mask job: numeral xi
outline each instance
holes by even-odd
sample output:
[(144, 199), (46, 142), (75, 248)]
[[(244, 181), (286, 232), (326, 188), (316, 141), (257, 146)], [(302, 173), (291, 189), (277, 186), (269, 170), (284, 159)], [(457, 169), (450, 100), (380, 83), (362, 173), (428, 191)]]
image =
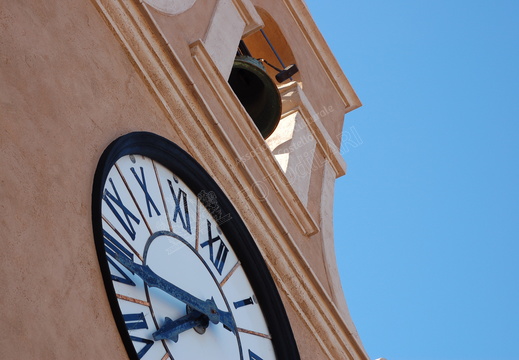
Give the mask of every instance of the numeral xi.
[(176, 222), (178, 216), (182, 223), (183, 228), (191, 235), (191, 226), (190, 221), (188, 204), (187, 197), (187, 193), (183, 191), (183, 190), (179, 188), (178, 194), (175, 194), (175, 190), (174, 190), (172, 182), (168, 178), (168, 182), (175, 204), (175, 208), (173, 216), (173, 221)]

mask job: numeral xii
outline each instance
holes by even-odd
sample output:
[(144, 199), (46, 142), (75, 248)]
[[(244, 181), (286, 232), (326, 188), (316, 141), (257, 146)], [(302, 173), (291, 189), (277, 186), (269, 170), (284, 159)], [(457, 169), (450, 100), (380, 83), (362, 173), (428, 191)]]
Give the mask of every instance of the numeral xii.
[[(229, 250), (226, 246), (222, 239), (217, 235), (216, 237), (212, 237), (211, 222), (207, 219), (208, 240), (201, 244), (202, 248), (209, 246), (209, 254), (211, 262), (212, 262), (219, 274), (223, 274), (222, 273)], [(214, 245), (219, 242), (217, 251)]]
[(175, 193), (172, 181), (167, 179), (175, 205), (175, 209), (173, 215), (173, 220), (176, 224), (178, 217), (181, 222), (184, 229), (191, 235), (191, 228), (187, 195), (186, 191), (185, 193), (179, 186), (178, 193)]

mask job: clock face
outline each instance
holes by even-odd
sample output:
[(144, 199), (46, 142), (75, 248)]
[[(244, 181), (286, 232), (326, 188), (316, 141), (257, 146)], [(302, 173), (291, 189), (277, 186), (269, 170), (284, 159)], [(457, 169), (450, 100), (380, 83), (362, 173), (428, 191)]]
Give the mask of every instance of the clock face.
[(156, 135), (145, 133), (133, 133), (116, 140), (103, 155), (96, 174), (93, 196), (93, 219), (96, 244), (107, 291), (118, 327), (130, 357), (142, 359), (251, 359), (258, 360), (299, 358), (289, 324), (277, 291), (259, 251), (242, 221), (223, 193), (200, 165), (174, 144)]

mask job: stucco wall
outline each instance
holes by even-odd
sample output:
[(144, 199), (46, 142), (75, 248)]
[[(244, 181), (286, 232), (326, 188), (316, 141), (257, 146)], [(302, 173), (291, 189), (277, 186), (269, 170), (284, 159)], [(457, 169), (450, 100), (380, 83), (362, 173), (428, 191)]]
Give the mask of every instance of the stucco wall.
[(2, 31), (0, 85), (1, 118), (0, 135), (1, 162), (0, 183), (0, 225), (2, 236), (0, 276), (2, 310), (0, 314), (0, 359), (125, 358), (125, 353), (108, 305), (93, 243), (90, 207), (93, 176), (99, 157), (106, 146), (116, 137), (126, 132), (146, 129), (182, 142), (167, 126), (162, 112), (95, 8), (89, 2), (17, 1), (2, 4)]
[[(0, 278), (2, 310), (0, 314), (0, 359), (37, 358), (126, 358), (126, 353), (116, 329), (106, 296), (95, 251), (91, 221), (91, 196), (93, 176), (99, 157), (109, 143), (122, 134), (143, 130), (159, 134), (190, 150), (196, 149), (195, 156), (214, 176), (237, 207), (263, 251), (268, 262), (274, 267), (281, 266), (274, 242), (264, 231), (266, 225), (257, 223), (258, 214), (242, 195), (237, 196), (234, 183), (244, 180), (243, 169), (236, 158), (217, 159), (217, 166), (209, 166), (216, 155), (213, 146), (220, 146), (230, 139), (241, 139), (244, 135), (234, 128), (227, 109), (215, 99), (214, 89), (193, 62), (191, 42), (206, 35), (215, 1), (203, 8), (200, 1), (184, 14), (172, 17), (149, 10), (156, 16), (149, 21), (162, 21), (165, 36), (172, 39), (166, 46), (173, 48), (187, 76), (168, 79), (148, 79), (135, 59), (94, 2), (30, 1), (30, 0), (4, 2), (0, 11), (0, 148), (2, 155), (0, 162), (0, 227), (2, 235), (0, 258)], [(288, 286), (281, 291), (303, 360), (327, 358), (321, 345), (302, 315), (305, 309), (296, 308), (291, 297), (298, 290)], [(299, 257), (303, 253), (302, 266), (309, 263), (308, 274), (320, 278), (326, 291), (332, 295), (320, 235), (316, 235), (298, 247), (285, 245)], [(164, 101), (150, 84), (174, 80), (202, 94), (204, 104)], [(268, 205), (280, 213), (277, 221), (285, 226), (283, 231), (297, 239), (305, 236), (272, 188)], [(202, 117), (197, 120), (212, 131), (223, 126), (227, 138), (207, 141), (186, 131), (194, 122), (194, 110)], [(265, 176), (260, 166), (263, 159), (254, 159), (259, 163), (250, 165), (250, 177), (261, 179)], [(310, 198), (308, 211), (320, 221), (320, 202)], [(251, 150), (237, 140), (234, 151), (244, 153)], [(192, 26), (194, 11), (200, 11), (199, 22)], [(274, 279), (280, 283), (287, 281), (274, 271)], [(178, 19), (175, 25), (165, 26), (168, 20)], [(329, 125), (332, 132), (339, 130), (336, 125)], [(313, 179), (312, 184), (322, 185)], [(280, 237), (276, 242), (286, 241)]]

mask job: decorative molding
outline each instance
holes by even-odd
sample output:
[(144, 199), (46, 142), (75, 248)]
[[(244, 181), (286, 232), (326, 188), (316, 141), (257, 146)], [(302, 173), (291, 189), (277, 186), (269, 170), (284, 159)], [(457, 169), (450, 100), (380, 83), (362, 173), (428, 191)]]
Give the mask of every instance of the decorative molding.
[(264, 25), (262, 20), (250, 0), (232, 0), (241, 17), (245, 22), (245, 29), (242, 37), (245, 37), (261, 29)]
[(173, 0), (175, 1), (169, 0), (142, 0), (147, 3), (151, 6), (160, 11), (168, 14), (173, 15), (179, 14), (187, 10), (193, 6), (196, 0)]
[(251, 0), (218, 0), (214, 9), (211, 20), (203, 41), (208, 52), (224, 78), (228, 79), (230, 75), (240, 40), (245, 36), (261, 28), (263, 25), (261, 18), (250, 1)]
[[(248, 147), (246, 154), (235, 153), (236, 159), (247, 173), (250, 173), (248, 161), (253, 162), (261, 167), (263, 178), (259, 180), (251, 176), (252, 184), (259, 185), (250, 191), (261, 190), (261, 182), (267, 182), (273, 187), (287, 209), (289, 209), (294, 221), (298, 224), (305, 235), (309, 236), (319, 232), (319, 227), (306, 208), (293, 188), (256, 127), (232, 90), (220, 73), (214, 71), (215, 67), (201, 40), (191, 44), (192, 55), (200, 71), (211, 86), (214, 96), (225, 110), (227, 115), (233, 122), (234, 127), (238, 130), (242, 140)], [(222, 137), (227, 138), (227, 133), (219, 133)], [(259, 162), (253, 158), (261, 159)]]
[[(162, 108), (173, 130), (182, 136), (185, 147), (207, 170), (218, 172), (230, 184), (224, 184), (223, 190), (242, 189), (244, 183), (253, 184), (255, 180), (248, 165), (224, 160), (240, 155), (236, 149), (185, 68), (177, 55), (156, 27), (145, 7), (137, 0), (91, 0), (105, 20), (157, 102)], [(287, 230), (267, 198), (260, 199), (246, 190), (229, 195), (244, 220), (258, 239), (258, 243), (276, 283), (290, 306), (294, 309), (308, 329), (314, 336), (328, 359), (350, 359), (369, 360), (367, 355), (353, 333), (349, 329), (340, 312), (298, 248), (297, 243)], [(297, 201), (297, 197), (290, 199), (282, 179), (287, 180), (271, 154), (266, 157), (268, 149), (261, 147), (263, 140), (251, 121), (240, 123), (238, 129), (243, 137), (250, 142), (249, 149), (261, 153), (262, 160), (253, 160), (269, 178), (270, 186), (280, 191), (279, 198), (286, 202)], [(191, 46), (195, 56), (217, 86), (225, 82), (203, 48), (203, 44), (199, 42)], [(237, 100), (227, 99), (229, 93), (223, 92), (224, 100), (229, 101), (229, 115), (246, 116), (245, 112)], [(187, 114), (193, 121), (176, 121), (179, 113)], [(304, 219), (306, 228), (317, 227), (311, 218)], [(294, 207), (287, 207), (291, 212)], [(238, 166), (242, 171), (236, 171)]]
[(294, 112), (300, 112), (312, 134), (316, 140), (319, 147), (334, 169), (337, 177), (343, 176), (346, 172), (346, 164), (337, 146), (322, 123), (318, 114), (314, 109), (305, 94), (300, 84), (295, 81), (293, 81), (285, 85), (279, 87), (282, 98), (283, 108), (283, 113), (282, 117), (286, 117)]
[(240, 13), (232, 0), (218, 0), (214, 9), (210, 22), (203, 40), (207, 50), (223, 77), (228, 79), (232, 70), (233, 65), (237, 49), (246, 25), (245, 19), (242, 18)]
[(291, 13), (299, 28), (325, 71), (329, 79), (342, 99), (346, 107), (346, 113), (355, 109), (362, 105), (360, 101), (333, 54), (314, 21), (304, 1), (298, 0), (283, 0), (286, 6)]
[(305, 206), (308, 204), (308, 195), (313, 174), (316, 144), (316, 140), (299, 111), (296, 111), (282, 117), (274, 132), (266, 141), (274, 156), (284, 171), (287, 178)]

